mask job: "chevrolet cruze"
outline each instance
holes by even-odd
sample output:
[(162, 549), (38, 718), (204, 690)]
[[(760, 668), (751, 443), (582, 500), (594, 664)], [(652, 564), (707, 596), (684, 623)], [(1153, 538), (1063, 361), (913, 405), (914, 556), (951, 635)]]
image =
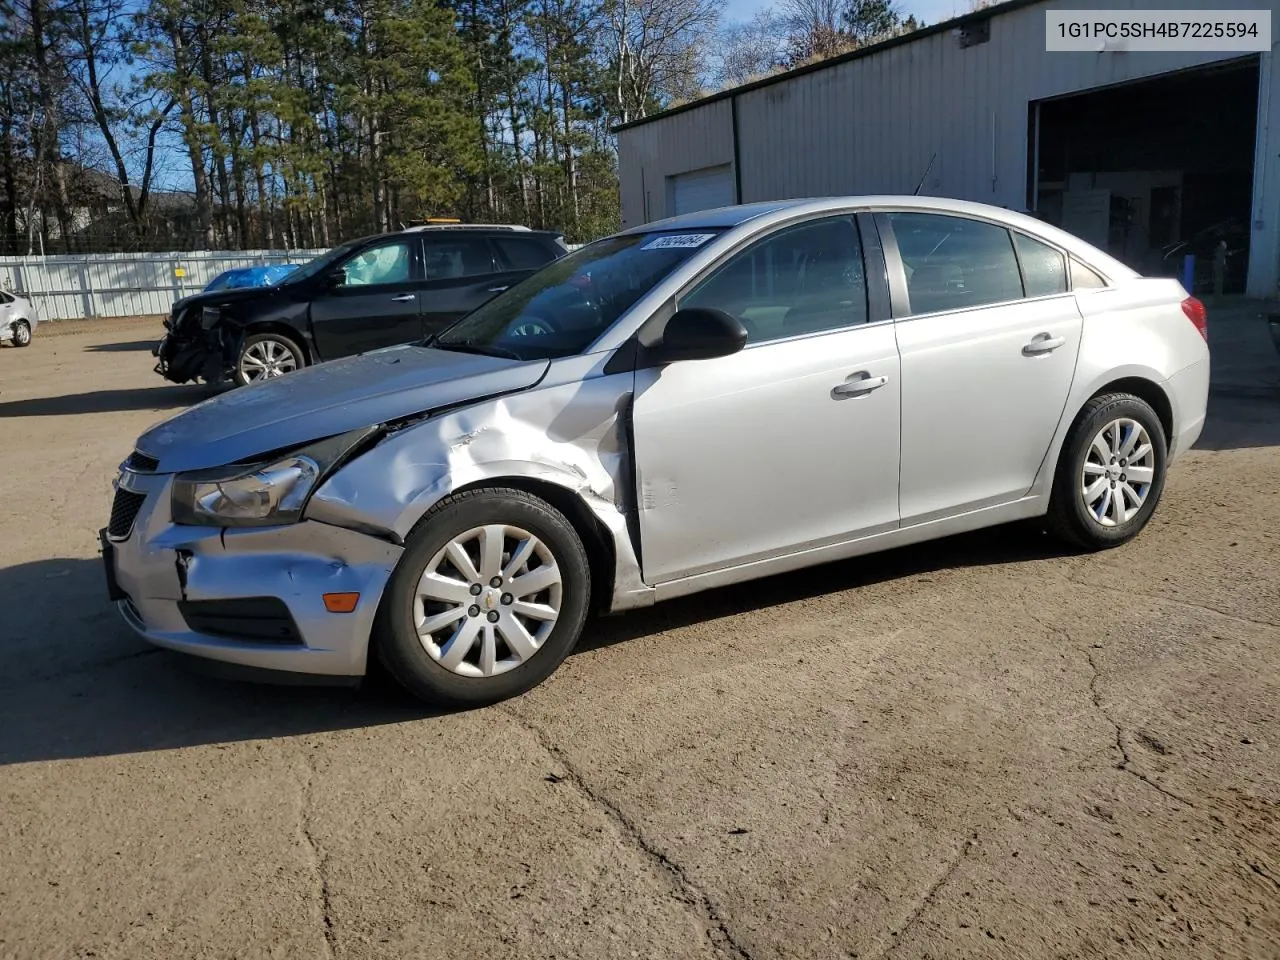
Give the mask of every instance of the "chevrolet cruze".
[(431, 339), (330, 362), (213, 398), (146, 431), (120, 470), (109, 524), (101, 533), (110, 594), (129, 625), (154, 644), (247, 668), (356, 681), (376, 657), (409, 691), (440, 704), (471, 705), (513, 696), (546, 679), (576, 644), (590, 612), (618, 612), (718, 586), (1011, 521), (1039, 517), (1051, 532), (1081, 548), (1111, 548), (1135, 538), (1158, 506), (1168, 467), (1196, 441), (1205, 419), (1209, 372), (1205, 309), (1172, 279), (1145, 278), (1080, 239), (1024, 215), (972, 203), (918, 197), (857, 197), (753, 204), (707, 211), (644, 225), (591, 244), (537, 272)]

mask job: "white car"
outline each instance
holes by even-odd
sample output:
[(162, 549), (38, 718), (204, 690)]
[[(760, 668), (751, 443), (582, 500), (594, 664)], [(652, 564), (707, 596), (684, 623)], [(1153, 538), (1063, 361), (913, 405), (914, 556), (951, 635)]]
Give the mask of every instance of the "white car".
[(146, 431), (120, 472), (108, 527), (101, 532), (109, 592), (128, 624), (155, 644), (244, 667), (356, 680), (376, 656), (405, 687), (428, 700), (468, 706), (514, 696), (546, 678), (576, 644), (589, 608), (613, 613), (731, 583), (1016, 520), (1037, 518), (1067, 542), (1095, 550), (1132, 541), (1157, 509), (1168, 467), (1197, 440), (1205, 420), (1210, 367), (1204, 306), (1172, 279), (1144, 278), (1093, 246), (1030, 217), (974, 203), (918, 197), (853, 197), (734, 206), (645, 225), (585, 246), (513, 286), (430, 340), (339, 359), (216, 397)]
[(22, 347), (30, 344), (33, 332), (38, 322), (36, 313), (32, 304), (26, 299), (8, 291), (0, 290), (0, 343), (11, 343), (15, 346)]

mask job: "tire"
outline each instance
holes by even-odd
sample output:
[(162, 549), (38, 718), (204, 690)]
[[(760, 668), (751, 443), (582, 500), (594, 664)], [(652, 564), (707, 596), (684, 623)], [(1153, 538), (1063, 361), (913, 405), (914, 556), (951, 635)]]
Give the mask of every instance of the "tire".
[(30, 324), (25, 320), (17, 320), (12, 325), (12, 342), (15, 347), (24, 347), (29, 346), (32, 340), (32, 333)]
[(296, 341), (285, 335), (271, 331), (251, 334), (245, 338), (236, 357), (233, 379), (237, 387), (267, 379), (272, 379), (306, 367), (306, 354)]
[[(1048, 531), (1069, 544), (1089, 550), (1111, 549), (1132, 540), (1146, 526), (1163, 492), (1167, 463), (1167, 443), (1161, 421), (1148, 403), (1131, 394), (1117, 393), (1100, 396), (1089, 401), (1078, 415), (1060, 455), (1046, 523)], [(1146, 484), (1134, 479), (1139, 470)]]
[[(406, 549), (386, 588), (374, 628), (373, 652), (392, 677), (416, 697), (440, 706), (465, 708), (489, 704), (521, 694), (550, 677), (576, 644), (588, 612), (591, 587), (588, 559), (578, 532), (558, 510), (536, 496), (511, 488), (484, 488), (446, 497), (426, 514), (407, 539)], [(558, 575), (558, 583), (526, 594), (508, 588), (548, 565), (548, 559)], [(438, 576), (435, 599), (420, 596), (420, 584), (429, 571)], [(503, 535), (485, 563), (484, 546), (499, 525)], [(467, 554), (470, 572), (454, 561), (460, 546)], [(528, 583), (529, 588), (552, 582), (550, 573)], [(488, 576), (497, 570), (501, 586), (494, 588)], [(419, 636), (419, 623), (437, 628)], [(527, 546), (530, 535), (540, 547)]]

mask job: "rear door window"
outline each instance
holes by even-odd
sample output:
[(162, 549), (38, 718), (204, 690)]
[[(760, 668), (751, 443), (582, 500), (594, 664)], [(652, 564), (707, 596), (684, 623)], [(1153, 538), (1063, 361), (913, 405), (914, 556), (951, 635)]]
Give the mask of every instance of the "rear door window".
[(930, 213), (900, 212), (885, 215), (892, 227), (905, 271), (911, 315), (951, 311), (1019, 300), (1023, 297), (1022, 280), (1010, 233), (1004, 227), (962, 217)]
[(500, 256), (511, 269), (517, 270), (536, 269), (556, 258), (548, 243), (534, 238), (522, 237), (498, 237), (493, 241), (497, 247)]
[(425, 280), (430, 281), (447, 280), (496, 273), (492, 253), (484, 237), (465, 237), (456, 239), (430, 239), (425, 242)]

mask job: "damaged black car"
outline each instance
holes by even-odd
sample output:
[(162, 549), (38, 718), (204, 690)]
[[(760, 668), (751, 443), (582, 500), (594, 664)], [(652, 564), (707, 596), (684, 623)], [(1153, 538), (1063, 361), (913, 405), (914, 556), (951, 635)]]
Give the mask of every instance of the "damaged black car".
[(157, 373), (174, 383), (245, 384), (279, 376), (316, 363), (427, 338), (568, 251), (560, 233), (503, 225), (429, 225), (350, 241), (307, 263), (272, 286), (201, 293), (177, 301), (165, 323), (167, 333), (153, 349)]

